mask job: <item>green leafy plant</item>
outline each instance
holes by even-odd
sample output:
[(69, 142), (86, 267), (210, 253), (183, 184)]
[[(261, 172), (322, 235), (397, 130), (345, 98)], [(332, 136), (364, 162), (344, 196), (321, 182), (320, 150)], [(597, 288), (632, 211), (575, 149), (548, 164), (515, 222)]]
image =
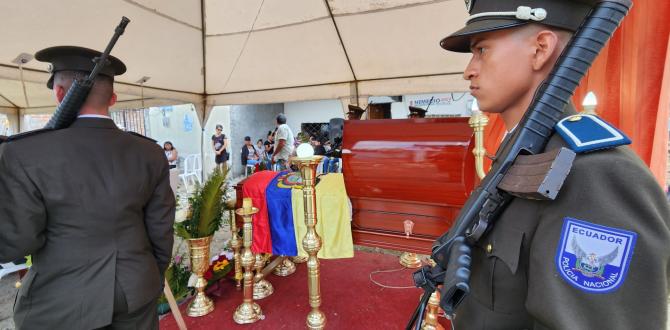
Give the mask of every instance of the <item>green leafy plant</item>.
[[(192, 291), (188, 286), (188, 281), (191, 274), (187, 264), (182, 262), (184, 258), (180, 255), (176, 255), (173, 259), (172, 263), (165, 272), (165, 278), (169, 285), (176, 300), (179, 301), (187, 297)], [(158, 301), (158, 304), (167, 304), (167, 298), (162, 294)], [(169, 310), (169, 306), (162, 306), (165, 311)]]
[(223, 172), (217, 168), (212, 173), (212, 174), (202, 187), (197, 186), (193, 195), (188, 199), (189, 209), (185, 220), (175, 224), (175, 233), (182, 238), (187, 239), (201, 238), (213, 235), (216, 230), (219, 229), (222, 223), (222, 217), (225, 206), (225, 200), (226, 178), (228, 171)]

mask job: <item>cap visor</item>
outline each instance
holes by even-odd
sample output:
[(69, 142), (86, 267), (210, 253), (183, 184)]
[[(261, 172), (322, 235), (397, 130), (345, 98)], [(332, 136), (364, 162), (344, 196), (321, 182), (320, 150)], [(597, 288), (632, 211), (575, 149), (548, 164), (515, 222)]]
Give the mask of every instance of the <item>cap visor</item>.
[(47, 83), (47, 87), (50, 89), (53, 89), (54, 75), (53, 73), (52, 73)]
[(476, 34), (515, 27), (527, 24), (528, 21), (504, 19), (483, 19), (468, 24), (463, 28), (446, 37), (440, 41), (440, 46), (445, 49), (450, 51), (466, 53), (470, 52), (470, 38)]

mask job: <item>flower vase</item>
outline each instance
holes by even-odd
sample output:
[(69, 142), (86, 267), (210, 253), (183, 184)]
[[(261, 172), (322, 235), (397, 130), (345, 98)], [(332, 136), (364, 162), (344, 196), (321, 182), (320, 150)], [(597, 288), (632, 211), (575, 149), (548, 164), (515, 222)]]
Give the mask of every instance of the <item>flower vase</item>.
[(209, 253), (212, 236), (187, 240), (189, 249), (189, 253), (191, 266), (191, 270), (197, 278), (195, 288), (197, 292), (195, 297), (188, 306), (187, 313), (188, 316), (195, 317), (203, 316), (208, 314), (214, 310), (214, 303), (204, 292), (208, 282), (204, 278), (204, 273), (209, 269)]

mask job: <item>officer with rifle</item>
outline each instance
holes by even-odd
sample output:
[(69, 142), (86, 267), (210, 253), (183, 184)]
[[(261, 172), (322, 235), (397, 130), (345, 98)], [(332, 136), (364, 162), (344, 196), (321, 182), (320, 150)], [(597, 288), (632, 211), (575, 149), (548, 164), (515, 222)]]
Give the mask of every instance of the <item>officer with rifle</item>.
[(64, 46), (48, 48), (35, 53), (36, 60), (52, 63), (52, 74), (46, 86), (52, 89), (59, 105), (56, 113), (45, 129), (12, 136), (0, 145), (0, 262), (7, 262), (32, 254), (32, 266), (23, 280), (14, 308), (14, 321), (17, 329), (158, 329), (157, 300), (162, 290), (163, 276), (172, 254), (175, 199), (169, 184), (169, 169), (162, 150), (154, 141), (119, 130), (109, 116), (109, 108), (117, 101), (113, 88), (114, 76), (124, 73), (126, 68), (122, 61), (108, 54), (128, 22), (125, 17), (104, 53), (82, 47)]
[[(465, 0), (470, 16), (465, 27), (443, 39), (440, 44), (445, 50), (472, 53), (471, 59), (463, 74), (482, 111), (500, 114), (508, 131), (490, 171), (466, 202), (451, 230), (434, 243), (432, 256), (438, 266), (424, 268), (414, 274), (415, 283), (427, 291), (441, 290), (441, 308), (451, 315), (456, 329), (666, 329), (670, 256), (670, 210), (664, 193), (646, 166), (627, 145), (631, 142), (623, 133), (597, 116), (578, 115), (569, 100), (577, 85), (596, 56), (626, 14), (632, 3), (626, 0)], [(421, 304), (407, 328), (423, 313)]]

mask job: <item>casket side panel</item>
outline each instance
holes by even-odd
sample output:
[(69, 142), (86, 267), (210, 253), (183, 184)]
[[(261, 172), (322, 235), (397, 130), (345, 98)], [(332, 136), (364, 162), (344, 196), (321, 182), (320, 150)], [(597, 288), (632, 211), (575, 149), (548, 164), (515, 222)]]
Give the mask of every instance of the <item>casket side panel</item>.
[[(449, 229), (458, 211), (465, 202), (475, 183), (473, 148), (474, 144), (472, 130), (467, 123), (468, 118), (426, 118), (422, 119), (345, 121), (343, 145), (343, 170), (347, 192), (352, 201), (353, 209), (352, 227), (355, 244), (427, 253), (434, 239)], [(415, 223), (412, 236), (405, 238), (403, 222), (409, 219)]]

